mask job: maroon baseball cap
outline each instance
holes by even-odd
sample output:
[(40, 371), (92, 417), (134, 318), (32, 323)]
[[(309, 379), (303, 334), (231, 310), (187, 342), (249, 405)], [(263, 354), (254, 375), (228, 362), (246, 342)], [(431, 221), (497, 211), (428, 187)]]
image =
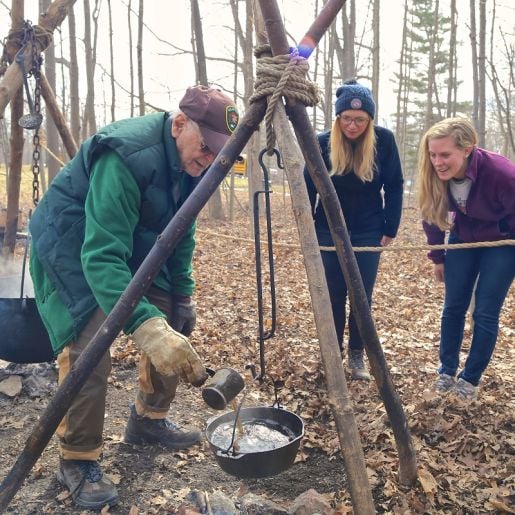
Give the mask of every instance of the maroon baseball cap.
[(217, 155), (238, 125), (239, 117), (236, 107), (231, 98), (217, 89), (200, 85), (189, 87), (179, 104), (180, 110), (199, 125), (205, 144)]

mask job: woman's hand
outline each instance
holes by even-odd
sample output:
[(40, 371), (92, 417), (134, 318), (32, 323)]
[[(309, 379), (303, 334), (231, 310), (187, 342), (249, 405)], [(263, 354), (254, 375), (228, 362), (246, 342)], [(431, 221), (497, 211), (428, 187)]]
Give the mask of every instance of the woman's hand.
[(440, 264), (435, 264), (434, 267), (434, 275), (437, 281), (440, 282), (444, 282), (444, 264), (442, 263)]

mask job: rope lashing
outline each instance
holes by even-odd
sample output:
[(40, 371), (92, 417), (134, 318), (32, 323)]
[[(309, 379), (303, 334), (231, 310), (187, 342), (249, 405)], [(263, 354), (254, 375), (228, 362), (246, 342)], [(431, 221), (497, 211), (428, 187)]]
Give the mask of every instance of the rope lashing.
[[(11, 29), (4, 41), (4, 59), (11, 63), (13, 61), (14, 55), (23, 45), (26, 29), (25, 27), (17, 29)], [(50, 45), (53, 39), (53, 33), (50, 31), (38, 25), (31, 25), (31, 28), (34, 32), (34, 36), (37, 48), (32, 49), (33, 53), (39, 54)]]
[(294, 49), (290, 54), (273, 56), (269, 45), (259, 45), (254, 52), (257, 59), (255, 91), (248, 102), (252, 103), (264, 97), (267, 97), (267, 109), (264, 117), (266, 132), (266, 147), (268, 155), (272, 155), (275, 144), (275, 132), (273, 126), (273, 114), (277, 103), (282, 96), (298, 101), (307, 106), (313, 106), (319, 102), (319, 95), (317, 86), (306, 79), (309, 67), (306, 59), (298, 55), (298, 51)]

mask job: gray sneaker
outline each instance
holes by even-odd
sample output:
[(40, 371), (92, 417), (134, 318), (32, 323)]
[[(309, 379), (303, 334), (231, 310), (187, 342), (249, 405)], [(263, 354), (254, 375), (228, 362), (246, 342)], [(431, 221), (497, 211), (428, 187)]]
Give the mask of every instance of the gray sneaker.
[(107, 505), (116, 505), (119, 499), (115, 485), (104, 475), (98, 461), (80, 460), (64, 460), (60, 457), (60, 465), (57, 474), (58, 481), (69, 490), (74, 501), (78, 506), (94, 510), (98, 510)]
[(454, 391), (457, 397), (464, 401), (470, 402), (476, 400), (478, 395), (478, 386), (475, 386), (460, 377), (457, 381), (455, 386)]
[(364, 349), (349, 349), (348, 354), (348, 363), (347, 367), (351, 374), (351, 379), (364, 380), (369, 381), (371, 378), (365, 366), (364, 359)]
[(455, 382), (455, 377), (444, 373), (438, 375), (438, 377), (434, 384), (434, 388), (437, 392), (444, 393), (449, 391), (454, 388)]

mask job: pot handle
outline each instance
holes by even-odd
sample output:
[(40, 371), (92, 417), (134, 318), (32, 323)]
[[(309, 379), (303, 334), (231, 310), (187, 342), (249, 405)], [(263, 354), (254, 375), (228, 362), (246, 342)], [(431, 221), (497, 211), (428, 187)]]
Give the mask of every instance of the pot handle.
[(234, 460), (238, 460), (242, 458), (246, 455), (245, 453), (233, 454), (229, 454), (228, 452), (224, 452), (221, 450), (217, 450), (215, 455), (221, 458), (226, 458)]

